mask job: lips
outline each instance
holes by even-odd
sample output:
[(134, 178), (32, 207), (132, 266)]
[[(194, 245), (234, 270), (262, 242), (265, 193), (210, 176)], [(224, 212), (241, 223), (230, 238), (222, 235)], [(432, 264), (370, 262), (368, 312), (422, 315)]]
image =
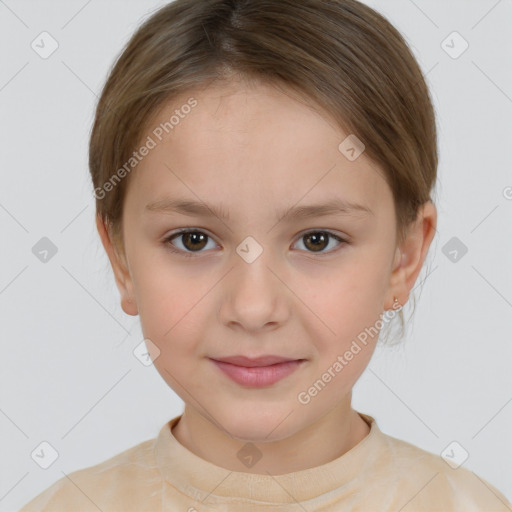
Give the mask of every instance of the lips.
[(217, 368), (226, 376), (241, 386), (254, 388), (271, 386), (298, 370), (304, 363), (305, 359), (294, 359), (278, 356), (263, 356), (256, 358), (250, 358), (243, 356), (232, 356), (230, 357), (216, 359), (210, 358)]
[(301, 360), (299, 359), (289, 358), (285, 357), (270, 355), (262, 356), (255, 358), (249, 358), (245, 356), (234, 356), (219, 358), (213, 358), (214, 360), (238, 366), (247, 367), (259, 367), (268, 366), (276, 364), (281, 363)]

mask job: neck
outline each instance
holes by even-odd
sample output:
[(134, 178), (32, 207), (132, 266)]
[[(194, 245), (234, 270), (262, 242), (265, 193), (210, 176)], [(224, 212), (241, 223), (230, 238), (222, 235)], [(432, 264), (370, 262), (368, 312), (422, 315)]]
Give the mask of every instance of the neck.
[(176, 439), (192, 453), (213, 464), (232, 471), (277, 475), (299, 471), (325, 464), (343, 455), (366, 437), (370, 430), (368, 425), (350, 405), (350, 395), (343, 402), (310, 425), (289, 437), (273, 441), (252, 443), (260, 454), (263, 462), (247, 468), (236, 455), (248, 441), (236, 439), (228, 435), (212, 422), (187, 405), (182, 416), (172, 431)]

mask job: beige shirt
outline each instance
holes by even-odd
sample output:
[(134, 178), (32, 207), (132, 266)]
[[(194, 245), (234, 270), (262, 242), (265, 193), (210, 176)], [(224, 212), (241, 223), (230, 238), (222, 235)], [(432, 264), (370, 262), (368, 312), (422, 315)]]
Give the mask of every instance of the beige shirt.
[(370, 426), (370, 433), (352, 449), (336, 459), (321, 466), (282, 475), (257, 474), (231, 471), (215, 465), (197, 456), (178, 442), (170, 430), (182, 416), (175, 417), (163, 426), (157, 438), (143, 442), (97, 465), (74, 472), (56, 482), (23, 507), (20, 512), (99, 512), (162, 511), (198, 512), (207, 511), (230, 512), (270, 511), (375, 512), (460, 512), (511, 512), (512, 507), (503, 494), (471, 471), (462, 467), (453, 470), (441, 457), (425, 451), (415, 446), (382, 433), (371, 416), (360, 414)]

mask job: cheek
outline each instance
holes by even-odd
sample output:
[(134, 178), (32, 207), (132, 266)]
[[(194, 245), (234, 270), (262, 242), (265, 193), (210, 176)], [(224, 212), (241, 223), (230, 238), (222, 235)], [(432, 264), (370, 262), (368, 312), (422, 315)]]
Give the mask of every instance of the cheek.
[(384, 267), (371, 262), (361, 261), (351, 267), (349, 273), (346, 267), (330, 273), (329, 279), (323, 281), (324, 286), (313, 293), (306, 294), (304, 302), (321, 320), (322, 335), (318, 339), (323, 340), (324, 347), (318, 347), (325, 353), (333, 354), (343, 352), (349, 348), (353, 340), (360, 340), (363, 347), (365, 343), (372, 345), (377, 341), (378, 335), (375, 328), (383, 312), (383, 303), (385, 291)]
[(177, 348), (176, 344), (191, 345), (180, 340), (188, 340), (191, 335), (190, 331), (191, 325), (200, 325), (198, 316), (203, 311), (206, 301), (202, 300), (211, 286), (207, 279), (203, 280), (195, 280), (185, 273), (179, 265), (173, 265), (161, 255), (156, 258), (149, 255), (146, 259), (141, 250), (132, 265), (132, 276), (142, 329), (145, 337), (149, 338), (158, 346), (166, 347), (171, 344)]
[(154, 365), (165, 381), (175, 390), (176, 382), (183, 382), (192, 371), (201, 337), (194, 327), (202, 324), (201, 316), (201, 304), (198, 295), (200, 291), (194, 291), (183, 277), (165, 275), (149, 269), (139, 276), (142, 284), (138, 291), (138, 298), (140, 322), (144, 338), (149, 338), (159, 349), (159, 355), (154, 361)]
[(304, 302), (317, 314), (308, 322), (310, 338), (315, 345), (316, 359), (312, 365), (304, 386), (301, 390), (306, 397), (311, 397), (312, 407), (325, 407), (327, 403), (333, 405), (352, 388), (369, 363), (377, 342), (380, 328), (382, 287), (379, 281), (381, 269), (374, 269), (370, 272), (366, 265), (347, 274), (346, 270), (332, 274), (323, 290), (309, 295)]

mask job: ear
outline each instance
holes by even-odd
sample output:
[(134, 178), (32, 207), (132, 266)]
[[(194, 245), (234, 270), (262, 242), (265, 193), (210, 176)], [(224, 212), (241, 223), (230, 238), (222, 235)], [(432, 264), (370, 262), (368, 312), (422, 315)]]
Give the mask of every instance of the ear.
[[(429, 200), (420, 207), (418, 213), (416, 220), (409, 226), (405, 241), (396, 250), (392, 273), (390, 278), (389, 295), (387, 298), (387, 303), (392, 304), (395, 296), (398, 299), (399, 305), (403, 305), (408, 301), (410, 292), (414, 285), (421, 270), (429, 248), (436, 232), (437, 220), (437, 210), (434, 204)], [(392, 305), (389, 309), (393, 309)]]
[(104, 248), (110, 261), (114, 274), (117, 286), (121, 296), (121, 305), (123, 310), (126, 314), (134, 316), (138, 314), (138, 310), (135, 298), (135, 294), (133, 288), (133, 283), (128, 268), (123, 250), (119, 250), (118, 246), (113, 239), (111, 232), (106, 226), (101, 216), (97, 213), (96, 220), (96, 225)]

